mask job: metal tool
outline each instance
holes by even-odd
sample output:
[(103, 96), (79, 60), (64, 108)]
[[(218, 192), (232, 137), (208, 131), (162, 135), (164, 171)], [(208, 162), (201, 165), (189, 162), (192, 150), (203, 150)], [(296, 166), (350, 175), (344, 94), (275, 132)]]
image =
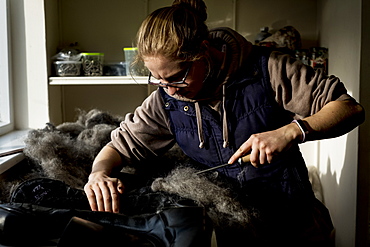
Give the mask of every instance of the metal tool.
[[(210, 171), (218, 169), (224, 167), (231, 165), (233, 164), (224, 164), (217, 166), (213, 167), (200, 171), (196, 173), (197, 175), (200, 174)], [(240, 158), (239, 158), (237, 162), (241, 165), (245, 163), (250, 162), (250, 154), (249, 154), (245, 156), (244, 156)]]
[(9, 149), (6, 151), (1, 151), (0, 149), (0, 158), (3, 157), (14, 154), (23, 152), (23, 148), (12, 148), (14, 149)]

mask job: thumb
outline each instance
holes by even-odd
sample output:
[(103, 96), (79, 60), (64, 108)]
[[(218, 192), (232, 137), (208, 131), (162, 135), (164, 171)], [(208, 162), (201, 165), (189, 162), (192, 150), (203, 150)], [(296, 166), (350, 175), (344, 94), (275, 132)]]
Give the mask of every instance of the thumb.
[(118, 179), (117, 185), (117, 189), (120, 194), (123, 194), (124, 192), (125, 187), (121, 181), (119, 180)]

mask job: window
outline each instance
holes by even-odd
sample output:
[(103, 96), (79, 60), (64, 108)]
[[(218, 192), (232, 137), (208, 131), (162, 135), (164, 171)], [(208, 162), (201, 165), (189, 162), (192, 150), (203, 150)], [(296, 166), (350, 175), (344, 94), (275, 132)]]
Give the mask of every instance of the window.
[(8, 0), (0, 0), (0, 135), (13, 130), (12, 107), (11, 83), (10, 72), (10, 58), (9, 54), (10, 52), (9, 41), (8, 8)]

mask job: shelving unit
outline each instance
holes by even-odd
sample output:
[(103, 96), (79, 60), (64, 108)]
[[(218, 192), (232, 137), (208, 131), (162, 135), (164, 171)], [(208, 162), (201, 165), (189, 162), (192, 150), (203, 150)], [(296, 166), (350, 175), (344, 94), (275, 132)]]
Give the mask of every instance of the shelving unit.
[(135, 77), (127, 76), (81, 76), (79, 77), (50, 77), (49, 80), (49, 85), (57, 85), (61, 86), (68, 85), (136, 85), (138, 84), (143, 85), (147, 84), (148, 77), (146, 76)]
[(156, 87), (148, 84), (148, 76), (143, 76), (79, 76), (75, 77), (49, 77), (49, 86), (54, 89), (60, 92), (61, 98), (60, 98), (62, 122), (71, 121), (75, 118), (75, 110), (77, 108), (86, 110), (94, 108), (111, 112), (111, 113), (124, 115), (126, 113), (130, 112), (140, 105), (143, 100), (156, 89)]

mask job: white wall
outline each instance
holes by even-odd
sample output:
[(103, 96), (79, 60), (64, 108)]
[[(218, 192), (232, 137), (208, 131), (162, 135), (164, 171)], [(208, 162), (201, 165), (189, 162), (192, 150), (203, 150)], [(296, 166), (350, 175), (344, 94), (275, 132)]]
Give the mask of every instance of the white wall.
[[(358, 128), (347, 135), (331, 140), (320, 141), (319, 154), (319, 162), (318, 166), (322, 174), (322, 181), (324, 188), (325, 201), (330, 210), (336, 229), (336, 245), (346, 247), (355, 246), (356, 224), (357, 179), (358, 151)], [(361, 25), (361, 0), (322, 0), (320, 8), (320, 43), (322, 46), (329, 47), (329, 74), (333, 74), (341, 78), (349, 91), (349, 93), (359, 100), (360, 77)]]

